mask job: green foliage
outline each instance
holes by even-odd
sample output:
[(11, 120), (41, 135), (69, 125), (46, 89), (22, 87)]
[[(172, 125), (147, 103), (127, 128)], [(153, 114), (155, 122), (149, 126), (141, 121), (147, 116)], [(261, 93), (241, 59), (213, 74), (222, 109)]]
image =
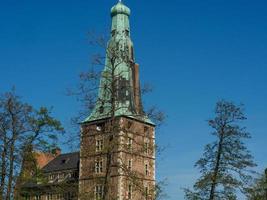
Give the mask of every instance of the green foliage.
[(27, 140), (26, 139), (26, 144), (34, 144), (35, 148), (35, 149), (39, 149), (43, 151), (51, 151), (51, 149), (55, 148), (58, 137), (58, 133), (64, 133), (64, 129), (61, 125), (60, 121), (57, 120), (51, 116), (51, 109), (48, 109), (44, 107), (39, 108), (41, 109), (35, 110), (33, 111), (29, 117), (29, 121), (28, 121), (30, 128), (29, 134)]
[(261, 175), (255, 179), (252, 185), (247, 190), (247, 196), (248, 200), (261, 200), (266, 199), (267, 181), (267, 175), (263, 174)]
[[(32, 152), (36, 150), (49, 150), (55, 145), (58, 134), (63, 132), (64, 130), (60, 122), (51, 116), (51, 110), (44, 107), (37, 109), (30, 105), (22, 101), (21, 97), (17, 96), (14, 89), (1, 95), (0, 96), (0, 173), (0, 199), (12, 199), (14, 196), (14, 186), (18, 187), (18, 184), (22, 183), (24, 178), (28, 178), (32, 176), (32, 174), (26, 171), (36, 171), (36, 164), (34, 158), (32, 158)], [(25, 160), (29, 160), (29, 163), (25, 165)], [(26, 168), (22, 170), (23, 166)], [(23, 176), (24, 172), (26, 176)], [(20, 180), (18, 182), (18, 176)]]
[(208, 121), (209, 125), (213, 130), (212, 135), (216, 137), (215, 141), (205, 146), (203, 157), (198, 160), (195, 165), (200, 171), (201, 176), (194, 185), (194, 190), (185, 189), (185, 198), (189, 200), (220, 200), (233, 200), (237, 199), (236, 193), (238, 191), (245, 193), (247, 187), (251, 180), (252, 180), (250, 168), (255, 166), (252, 156), (246, 147), (243, 139), (250, 139), (250, 134), (247, 132), (245, 127), (241, 127), (240, 125), (246, 118), (243, 111), (243, 106), (237, 106), (231, 102), (229, 102), (222, 100), (217, 103), (215, 111), (215, 117)]

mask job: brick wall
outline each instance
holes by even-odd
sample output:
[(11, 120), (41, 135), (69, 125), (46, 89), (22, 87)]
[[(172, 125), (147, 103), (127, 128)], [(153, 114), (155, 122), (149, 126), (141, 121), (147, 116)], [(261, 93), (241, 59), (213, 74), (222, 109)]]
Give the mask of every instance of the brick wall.
[[(132, 199), (139, 200), (144, 199), (145, 189), (147, 186), (150, 192), (150, 196), (152, 196), (155, 183), (155, 154), (154, 150), (155, 144), (155, 135), (153, 126), (145, 123), (124, 117), (121, 117), (116, 119), (113, 125), (114, 130), (110, 126), (112, 125), (107, 121), (101, 121), (89, 124), (82, 125), (81, 149), (80, 166), (80, 194), (94, 195), (94, 189), (97, 184), (103, 184), (106, 179), (106, 173), (108, 156), (111, 156), (111, 162), (108, 174), (108, 185), (110, 198), (126, 199), (129, 195), (129, 187), (132, 187)], [(103, 163), (103, 173), (96, 173), (95, 166), (97, 160), (101, 160)], [(103, 147), (102, 151), (96, 151), (96, 140), (103, 140)]]

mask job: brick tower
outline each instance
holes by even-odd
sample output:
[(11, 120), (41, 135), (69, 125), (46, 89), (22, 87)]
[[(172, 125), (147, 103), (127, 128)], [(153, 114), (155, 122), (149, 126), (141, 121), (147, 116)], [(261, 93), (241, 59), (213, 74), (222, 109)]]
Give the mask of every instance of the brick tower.
[(90, 116), (81, 124), (81, 140), (80, 163), (79, 190), (79, 199), (114, 200), (153, 200), (155, 192), (155, 126), (146, 115), (143, 111), (140, 92), (139, 71), (139, 66), (135, 61), (133, 44), (130, 37), (130, 27), (129, 23), (130, 9), (120, 1), (111, 9), (112, 24), (111, 31), (111, 37), (107, 45), (105, 66), (102, 73), (96, 105)]

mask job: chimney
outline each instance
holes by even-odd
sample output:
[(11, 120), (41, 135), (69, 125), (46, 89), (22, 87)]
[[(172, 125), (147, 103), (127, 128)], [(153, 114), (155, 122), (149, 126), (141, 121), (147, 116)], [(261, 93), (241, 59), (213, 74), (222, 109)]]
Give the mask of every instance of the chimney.
[(141, 109), (140, 100), (140, 88), (139, 71), (139, 65), (136, 63), (134, 63), (133, 77), (134, 81), (133, 79), (134, 96), (134, 101), (136, 108), (137, 113), (140, 114)]

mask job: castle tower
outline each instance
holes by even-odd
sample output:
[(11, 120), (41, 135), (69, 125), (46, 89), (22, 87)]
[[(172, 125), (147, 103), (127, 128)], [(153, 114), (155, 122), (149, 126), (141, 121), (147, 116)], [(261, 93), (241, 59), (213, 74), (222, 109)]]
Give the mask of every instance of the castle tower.
[(95, 108), (91, 114), (81, 125), (80, 175), (79, 180), (79, 199), (114, 200), (124, 200), (128, 199), (139, 200), (150, 200), (154, 199), (155, 189), (155, 126), (148, 117), (144, 113), (141, 100), (139, 76), (139, 66), (135, 61), (133, 43), (130, 37), (130, 26), (129, 19), (131, 10), (120, 1), (111, 10), (112, 23), (111, 30), (111, 37), (107, 45), (105, 66), (103, 70), (100, 82), (98, 97)]

